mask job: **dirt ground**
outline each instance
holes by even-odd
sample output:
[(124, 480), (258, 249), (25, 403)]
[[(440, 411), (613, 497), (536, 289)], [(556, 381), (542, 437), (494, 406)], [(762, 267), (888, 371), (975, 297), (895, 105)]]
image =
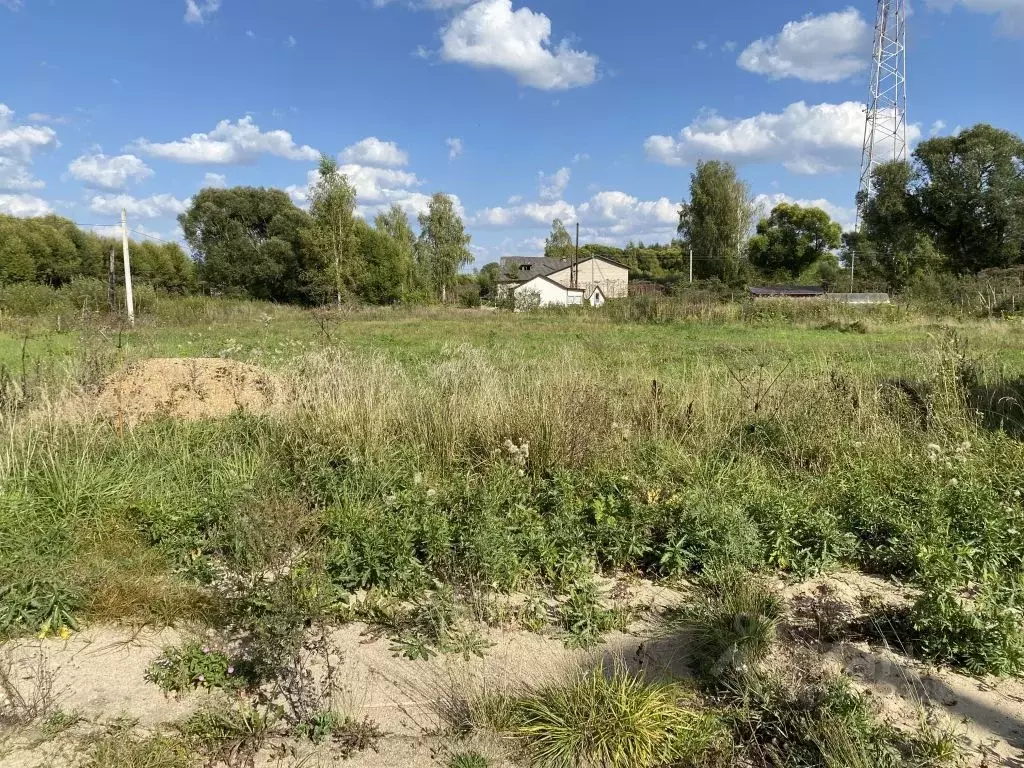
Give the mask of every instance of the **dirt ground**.
[(232, 360), (216, 358), (154, 358), (133, 364), (123, 371), (113, 374), (102, 383), (97, 394), (84, 397), (75, 404), (75, 410), (82, 415), (104, 418), (128, 426), (152, 417), (166, 417), (189, 420), (223, 417), (239, 410), (260, 414), (272, 411), (285, 401), (285, 393), (282, 381), (272, 373), (258, 367)]
[[(685, 650), (676, 643), (653, 637), (649, 612), (625, 633), (613, 633), (594, 651), (567, 650), (560, 639), (521, 631), (487, 630), (490, 646), (483, 659), (437, 656), (426, 662), (395, 657), (386, 638), (370, 632), (357, 622), (334, 630), (333, 640), (342, 651), (343, 710), (357, 717), (369, 716), (387, 733), (378, 750), (359, 753), (344, 763), (355, 768), (443, 766), (450, 755), (450, 745), (436, 734), (441, 723), (437, 708), (447, 692), (478, 686), (501, 690), (522, 681), (537, 683), (612, 656), (651, 674), (686, 674)], [(782, 640), (801, 638), (801, 648), (819, 653), (822, 663), (846, 670), (861, 689), (871, 693), (886, 717), (908, 726), (916, 723), (924, 705), (958, 726), (970, 750), (970, 764), (977, 766), (1024, 766), (1024, 684), (1018, 680), (977, 679), (942, 670), (929, 669), (893, 651), (860, 643), (808, 639), (804, 598), (833, 598), (854, 614), (865, 595), (901, 600), (900, 590), (890, 583), (856, 574), (839, 574), (784, 588), (794, 609)], [(57, 707), (84, 717), (76, 732), (125, 716), (136, 720), (139, 728), (150, 729), (186, 718), (208, 694), (197, 693), (178, 698), (163, 694), (143, 676), (164, 645), (177, 642), (182, 634), (175, 630), (137, 631), (111, 626), (93, 626), (67, 639), (27, 640), (8, 644), (0, 653), (9, 653), (22, 671), (20, 682), (29, 687), (40, 653), (54, 678)], [(82, 765), (83, 755), (68, 746), (73, 732), (41, 745), (26, 733), (0, 738), (0, 764), (7, 768)], [(656, 610), (682, 601), (682, 594), (649, 583), (631, 581), (630, 602)], [(269, 749), (261, 753), (260, 766), (334, 765), (329, 749), (304, 747), (284, 760)], [(501, 765), (510, 765), (503, 744), (495, 741), (469, 744)]]

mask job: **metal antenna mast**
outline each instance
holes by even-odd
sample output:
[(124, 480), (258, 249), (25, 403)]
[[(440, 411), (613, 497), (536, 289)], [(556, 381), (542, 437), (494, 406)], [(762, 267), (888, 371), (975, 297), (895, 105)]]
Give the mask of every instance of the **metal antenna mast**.
[[(855, 229), (860, 230), (861, 206), (871, 192), (873, 170), (880, 163), (907, 160), (906, 127), (906, 0), (877, 0), (877, 7), (869, 97), (866, 113)], [(856, 253), (851, 251), (850, 276), (850, 291), (854, 292), (854, 277)]]
[(907, 160), (906, 125), (906, 0), (877, 0), (877, 15), (875, 27), (869, 101), (867, 106), (861, 165), (859, 193), (870, 193), (872, 171), (879, 163)]

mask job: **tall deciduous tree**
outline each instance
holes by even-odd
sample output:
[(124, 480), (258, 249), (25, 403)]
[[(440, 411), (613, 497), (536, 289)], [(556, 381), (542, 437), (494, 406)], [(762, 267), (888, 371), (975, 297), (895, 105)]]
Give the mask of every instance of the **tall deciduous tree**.
[(310, 206), (311, 224), (305, 234), (313, 267), (308, 276), (308, 282), (314, 294), (322, 297), (328, 284), (336, 304), (340, 306), (344, 294), (355, 290), (360, 278), (358, 243), (353, 231), (353, 217), (356, 199), (356, 192), (345, 175), (340, 173), (337, 162), (327, 155), (321, 155), (317, 180), (310, 190)]
[(283, 301), (301, 301), (306, 295), (303, 277), (305, 271), (300, 232), (309, 226), (309, 217), (297, 208), (285, 192), (275, 189), (247, 187), (237, 187), (229, 189), (205, 188), (195, 196), (188, 210), (178, 219), (194, 258), (199, 262), (201, 279), (212, 290), (227, 293), (244, 293), (255, 298)]
[(827, 252), (840, 246), (842, 230), (825, 211), (815, 207), (805, 208), (795, 204), (781, 203), (774, 208), (769, 217), (758, 223), (757, 234), (748, 242), (748, 252), (751, 263), (767, 275), (794, 278), (821, 259)]
[(552, 229), (550, 235), (546, 238), (544, 254), (546, 257), (559, 259), (568, 261), (573, 256), (574, 245), (572, 237), (566, 229), (562, 220), (555, 218), (552, 223)]
[(416, 251), (416, 237), (410, 225), (409, 219), (405, 211), (399, 205), (393, 205), (386, 211), (378, 214), (375, 219), (375, 228), (390, 237), (395, 243), (398, 249), (398, 256), (401, 275), (403, 297), (407, 297), (417, 292), (418, 284), (415, 261)]
[(901, 290), (915, 274), (940, 267), (940, 258), (927, 235), (922, 231), (918, 203), (912, 189), (915, 173), (907, 162), (894, 161), (877, 166), (872, 172), (871, 196), (857, 198), (863, 224), (859, 236), (847, 238), (847, 262), (853, 261), (857, 273), (870, 280), (883, 281), (890, 289)]
[(421, 256), (431, 278), (431, 282), (443, 302), (447, 299), (448, 291), (454, 286), (459, 268), (471, 262), (472, 256), (468, 248), (471, 238), (465, 231), (463, 222), (456, 212), (451, 197), (442, 193), (437, 193), (432, 196), (427, 212), (419, 215)]
[(918, 176), (916, 196), (920, 207), (921, 224), (932, 236), (938, 249), (948, 257), (952, 270), (961, 273), (970, 273), (993, 267), (1006, 267), (1024, 262), (1024, 140), (1013, 134), (982, 123), (954, 136), (933, 138), (921, 143), (913, 153)]
[(744, 243), (756, 217), (756, 208), (751, 198), (747, 185), (738, 178), (735, 168), (730, 163), (718, 161), (699, 161), (691, 177), (690, 202), (682, 204), (678, 231), (694, 249), (695, 271), (701, 277), (716, 277), (728, 283), (739, 282), (743, 271), (742, 256)]

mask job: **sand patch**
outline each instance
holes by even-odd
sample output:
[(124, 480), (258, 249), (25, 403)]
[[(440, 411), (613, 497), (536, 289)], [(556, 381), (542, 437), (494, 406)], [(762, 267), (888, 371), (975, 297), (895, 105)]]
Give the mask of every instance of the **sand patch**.
[(259, 414), (270, 412), (285, 401), (285, 391), (282, 381), (273, 374), (261, 368), (237, 361), (217, 358), (155, 358), (136, 363), (106, 379), (101, 386), (98, 395), (88, 403), (88, 410), (97, 416), (129, 426), (149, 418), (164, 417), (190, 421), (223, 417), (237, 411)]

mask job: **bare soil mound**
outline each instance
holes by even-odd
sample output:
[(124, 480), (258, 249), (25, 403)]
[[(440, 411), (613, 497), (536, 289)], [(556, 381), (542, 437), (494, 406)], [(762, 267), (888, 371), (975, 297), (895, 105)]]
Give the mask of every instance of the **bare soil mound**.
[(93, 404), (99, 414), (120, 423), (133, 424), (151, 417), (166, 417), (184, 420), (198, 420), (225, 416), (239, 410), (254, 413), (267, 413), (284, 401), (284, 389), (280, 380), (266, 370), (241, 362), (217, 358), (154, 358), (134, 364), (104, 381)]

